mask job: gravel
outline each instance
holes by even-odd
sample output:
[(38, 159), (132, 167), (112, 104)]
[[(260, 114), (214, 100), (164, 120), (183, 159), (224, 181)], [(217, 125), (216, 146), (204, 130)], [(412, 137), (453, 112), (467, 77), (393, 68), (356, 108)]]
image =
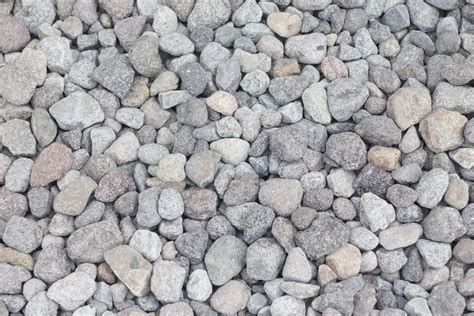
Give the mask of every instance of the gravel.
[(473, 104), (474, 2), (450, 0), (379, 1), (375, 0), (136, 0), (18, 1), (0, 0), (0, 76), (0, 315), (140, 315), (145, 314), (178, 315), (469, 315), (474, 313), (474, 240), (473, 199), (474, 137)]

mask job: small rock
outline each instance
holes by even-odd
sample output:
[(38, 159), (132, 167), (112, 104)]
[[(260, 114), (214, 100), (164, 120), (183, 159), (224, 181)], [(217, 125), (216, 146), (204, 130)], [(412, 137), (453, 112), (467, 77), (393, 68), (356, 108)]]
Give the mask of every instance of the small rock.
[(125, 284), (132, 294), (140, 297), (146, 295), (149, 291), (149, 282), (152, 270), (152, 266), (148, 261), (144, 259), (142, 255), (131, 247), (124, 245), (122, 245), (108, 250), (104, 252), (104, 257), (105, 261), (109, 266), (117, 277)]
[(91, 96), (83, 92), (78, 91), (59, 101), (49, 108), (49, 111), (51, 115), (56, 121), (61, 129), (68, 130), (72, 130), (78, 128), (82, 130), (104, 120), (105, 116), (98, 102)]
[(467, 231), (463, 224), (461, 216), (456, 209), (448, 207), (439, 206), (432, 209), (424, 219), (422, 223), (425, 236), (429, 239), (435, 241), (449, 243), (462, 236)]
[(464, 126), (467, 122), (467, 118), (458, 113), (441, 108), (434, 111), (421, 121), (419, 129), (421, 135), (425, 141), (426, 145), (434, 152), (437, 153), (455, 149), (461, 145), (463, 141), (463, 132)]
[(301, 18), (297, 15), (286, 12), (276, 12), (270, 14), (267, 18), (267, 25), (277, 34), (282, 37), (288, 38), (298, 34), (301, 28)]
[(304, 252), (301, 248), (296, 247), (289, 250), (284, 267), (283, 268), (282, 275), (285, 280), (301, 282), (309, 282), (312, 277), (312, 268)]
[(362, 168), (367, 163), (367, 156), (366, 147), (363, 141), (357, 134), (350, 132), (344, 132), (342, 133), (334, 134), (330, 136), (326, 144), (326, 154), (327, 156), (346, 170), (357, 170)]
[(359, 213), (360, 219), (362, 224), (367, 227), (373, 232), (379, 231), (379, 229), (383, 230), (387, 228), (389, 224), (395, 220), (395, 211), (392, 205), (391, 205), (376, 195), (372, 193), (362, 193), (359, 209)]
[(344, 245), (328, 255), (326, 258), (326, 264), (337, 274), (338, 278), (342, 280), (350, 278), (355, 276), (359, 273), (361, 264), (361, 254), (358, 248), (350, 244), (346, 244)]
[(205, 262), (210, 279), (213, 284), (219, 286), (224, 284), (240, 273), (245, 265), (245, 260), (247, 249), (247, 245), (241, 240), (233, 236), (226, 235), (217, 239), (211, 246), (205, 256)]
[(140, 143), (134, 133), (130, 132), (126, 132), (113, 142), (110, 146), (104, 153), (114, 159), (117, 165), (121, 165), (138, 159), (138, 151), (140, 147)]
[(0, 51), (5, 54), (18, 51), (25, 47), (30, 40), (30, 35), (28, 30), (25, 25), (15, 18), (8, 15), (2, 15), (0, 19), (0, 33), (4, 34), (0, 40)]
[(65, 311), (72, 311), (76, 309), (88, 300), (94, 294), (96, 287), (94, 280), (87, 274), (83, 272), (75, 272), (57, 281), (50, 286), (47, 292), (47, 297), (59, 304)]
[(30, 125), (27, 121), (18, 119), (12, 119), (7, 122), (0, 125), (0, 137), (2, 138), (2, 142), (3, 146), (7, 147), (12, 154), (16, 156), (34, 156), (36, 153), (36, 141), (30, 129)]
[(357, 111), (364, 105), (369, 95), (368, 89), (355, 79), (343, 78), (339, 78), (330, 83), (327, 88), (328, 104), (330, 113), (337, 121), (342, 122), (346, 121)]
[(133, 69), (127, 59), (122, 56), (117, 56), (119, 57), (110, 58), (101, 61), (100, 65), (93, 71), (92, 78), (108, 90), (121, 99), (125, 98), (128, 94), (132, 86), (134, 75)]
[(314, 83), (304, 91), (302, 95), (302, 99), (305, 111), (309, 114), (313, 121), (325, 125), (331, 123), (331, 115), (328, 108), (327, 94), (326, 92), (325, 85), (320, 83)]
[(420, 224), (412, 223), (390, 227), (380, 232), (379, 237), (380, 243), (385, 249), (389, 250), (393, 250), (399, 248), (405, 248), (411, 245), (416, 243), (423, 233), (423, 229)]
[(293, 36), (288, 39), (285, 44), (285, 52), (288, 57), (298, 59), (299, 62), (306, 64), (318, 64), (322, 61), (326, 54), (326, 39), (324, 35), (320, 33), (314, 33), (307, 35), (299, 35)]
[(261, 184), (258, 198), (262, 204), (271, 207), (279, 216), (288, 216), (297, 209), (300, 205), (303, 194), (303, 189), (300, 182), (296, 180), (282, 179), (271, 179)]
[(436, 242), (424, 239), (417, 240), (416, 246), (419, 251), (420, 255), (422, 256), (425, 261), (430, 267), (438, 269), (444, 266), (452, 257), (452, 253), (450, 245), (448, 244)]
[(248, 142), (241, 139), (235, 138), (228, 138), (215, 141), (210, 144), (210, 149), (220, 154), (223, 162), (231, 164), (235, 166), (247, 159), (250, 146)]
[(272, 302), (271, 307), (271, 315), (279, 316), (288, 315), (293, 313), (296, 315), (304, 315), (306, 310), (304, 301), (289, 295), (284, 295), (286, 296), (281, 296), (277, 298)]
[(210, 96), (206, 99), (206, 104), (213, 110), (224, 115), (232, 115), (237, 110), (238, 106), (237, 101), (233, 95), (227, 92), (223, 91), (216, 91)]
[(171, 154), (164, 157), (159, 161), (156, 173), (156, 176), (163, 181), (168, 182), (179, 182), (184, 180), (186, 176), (184, 169), (186, 161), (186, 157), (182, 154)]
[(420, 206), (428, 208), (432, 208), (436, 207), (443, 197), (448, 187), (449, 182), (449, 178), (447, 172), (443, 170), (438, 168), (434, 168), (428, 172), (423, 175), (420, 180), (416, 187), (416, 190), (419, 195), (418, 196), (417, 202)]
[(77, 216), (82, 213), (87, 204), (91, 195), (98, 185), (90, 178), (86, 176), (81, 176), (74, 180), (63, 190), (56, 196), (53, 203), (53, 207), (56, 212), (61, 214), (73, 216)]
[(389, 98), (387, 102), (387, 113), (392, 118), (402, 131), (408, 129), (409, 127), (418, 123), (428, 115), (431, 111), (431, 98), (427, 89), (418, 87), (404, 87), (399, 89), (393, 94)]
[(226, 314), (233, 314), (238, 312), (246, 307), (251, 295), (250, 289), (244, 282), (236, 280), (231, 280), (219, 288), (217, 290), (212, 296), (210, 300), (210, 304), (213, 309), (219, 313)]
[(466, 307), (465, 299), (459, 294), (453, 281), (446, 281), (434, 287), (431, 292), (430, 296), (428, 299), (428, 304), (431, 310), (434, 315), (442, 315), (447, 313), (451, 313), (454, 315), (461, 315)]
[(2, 282), (0, 286), (0, 294), (17, 294), (22, 292), (22, 284), (31, 278), (31, 274), (27, 270), (22, 267), (16, 266), (1, 262), (0, 265), (0, 275), (2, 279)]
[(186, 270), (177, 263), (173, 261), (161, 261), (153, 267), (153, 274), (152, 274), (150, 287), (152, 292), (159, 301), (163, 303), (173, 303), (179, 301), (181, 296), (182, 288), (184, 284), (186, 276)]
[(42, 232), (37, 222), (31, 219), (26, 218), (17, 216), (12, 216), (8, 222), (3, 232), (2, 238), (4, 243), (8, 246), (18, 250), (25, 253), (30, 253), (39, 247), (41, 243), (43, 236)]
[(467, 264), (470, 264), (474, 262), (474, 243), (472, 239), (465, 238), (461, 238), (458, 242), (455, 247), (454, 246), (453, 253), (454, 257), (463, 262)]

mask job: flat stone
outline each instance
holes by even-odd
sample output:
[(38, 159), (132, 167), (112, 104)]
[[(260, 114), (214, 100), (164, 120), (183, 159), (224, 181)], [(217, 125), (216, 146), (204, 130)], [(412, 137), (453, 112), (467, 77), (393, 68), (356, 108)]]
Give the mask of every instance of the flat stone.
[(442, 152), (455, 149), (461, 145), (463, 141), (463, 131), (464, 127), (468, 121), (466, 117), (456, 112), (447, 110), (443, 108), (435, 110), (420, 122), (419, 131), (429, 149), (436, 153)]
[(404, 87), (399, 89), (393, 94), (389, 98), (387, 102), (387, 113), (392, 118), (402, 131), (406, 130), (411, 126), (417, 124), (431, 112), (431, 99), (428, 89), (417, 87)]
[(350, 230), (343, 222), (333, 217), (327, 216), (322, 216), (313, 221), (312, 225), (307, 229), (296, 233), (295, 240), (297, 246), (302, 248), (308, 258), (312, 260), (315, 260), (332, 252), (344, 244), (348, 242)]
[(149, 284), (152, 271), (152, 266), (140, 253), (129, 246), (125, 245), (122, 245), (108, 250), (104, 252), (104, 257), (105, 261), (109, 266), (117, 277), (126, 285), (133, 295), (140, 297), (146, 295), (149, 291)]
[(303, 196), (303, 189), (301, 184), (298, 180), (282, 179), (270, 179), (261, 184), (258, 197), (260, 202), (264, 205), (271, 207), (279, 216), (289, 216), (299, 207)]
[(423, 229), (420, 224), (413, 223), (409, 223), (396, 226), (390, 227), (380, 232), (379, 237), (380, 243), (385, 249), (389, 250), (393, 250), (399, 248), (405, 248), (416, 243), (423, 233)]
[(241, 240), (236, 237), (230, 235), (226, 235), (217, 239), (211, 246), (206, 254), (204, 259), (211, 283), (218, 286), (226, 283), (241, 272), (245, 265), (245, 260), (247, 249), (247, 245)]
[(173, 303), (179, 301), (182, 294), (182, 288), (184, 284), (186, 276), (186, 270), (177, 263), (173, 261), (161, 261), (153, 267), (153, 271), (150, 288), (153, 293), (158, 300), (163, 303)]
[(78, 229), (71, 234), (67, 240), (67, 253), (70, 258), (78, 262), (98, 263), (104, 261), (104, 252), (108, 250), (116, 247), (123, 243), (122, 235), (119, 228), (116, 224), (109, 221), (100, 221), (102, 222), (93, 223)]
[(36, 141), (30, 129), (30, 125), (28, 121), (17, 119), (12, 119), (7, 122), (0, 125), (0, 135), (3, 146), (7, 147), (12, 154), (16, 156), (34, 156), (36, 153)]
[(61, 129), (67, 130), (80, 129), (82, 130), (97, 123), (101, 122), (106, 118), (98, 102), (91, 96), (83, 92), (78, 91), (59, 101), (49, 108), (49, 111), (51, 115), (56, 121)]
[(96, 288), (96, 284), (92, 278), (87, 274), (83, 272), (75, 272), (57, 281), (50, 286), (47, 292), (48, 298), (56, 302), (66, 311), (72, 311), (76, 309), (88, 300), (94, 293)]
[(217, 289), (210, 299), (210, 304), (213, 309), (219, 313), (226, 314), (233, 314), (238, 312), (242, 310), (246, 307), (251, 295), (250, 289), (244, 282), (236, 280), (231, 280), (224, 285)]

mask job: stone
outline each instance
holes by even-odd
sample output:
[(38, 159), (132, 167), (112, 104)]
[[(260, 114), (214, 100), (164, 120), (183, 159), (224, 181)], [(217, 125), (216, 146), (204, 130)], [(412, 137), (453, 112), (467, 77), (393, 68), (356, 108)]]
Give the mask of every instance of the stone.
[(208, 245), (208, 233), (202, 229), (198, 229), (195, 231), (189, 232), (182, 234), (176, 238), (175, 242), (175, 246), (178, 252), (185, 257), (189, 259), (190, 263), (195, 264), (202, 262), (206, 250)]
[(3, 146), (7, 147), (12, 154), (16, 156), (34, 156), (36, 153), (36, 141), (30, 129), (30, 125), (27, 121), (18, 119), (12, 119), (7, 122), (0, 125), (0, 137), (1, 137)]
[(362, 250), (371, 250), (375, 249), (378, 245), (379, 244), (379, 240), (377, 236), (368, 229), (364, 227), (358, 227), (351, 230), (350, 235), (349, 242), (357, 247)]
[(66, 215), (77, 216), (82, 213), (88, 202), (91, 195), (97, 186), (97, 184), (90, 178), (86, 176), (81, 176), (74, 180), (63, 190), (56, 196), (53, 203), (53, 207), (56, 212)]
[(28, 208), (28, 203), (27, 199), (24, 195), (17, 193), (11, 192), (3, 188), (0, 191), (0, 218), (4, 221), (8, 221), (14, 216), (24, 216)]
[(247, 246), (244, 242), (236, 237), (229, 235), (225, 235), (215, 240), (206, 254), (204, 259), (209, 276), (210, 281), (215, 285), (220, 286), (226, 283), (241, 272), (245, 265)]
[(262, 95), (266, 91), (270, 84), (270, 80), (268, 76), (263, 70), (257, 69), (247, 73), (240, 82), (240, 85), (243, 90), (251, 95), (256, 97)]
[(25, 253), (30, 253), (39, 247), (41, 243), (43, 236), (42, 232), (39, 226), (36, 221), (27, 218), (16, 216), (12, 216), (9, 220), (3, 232), (2, 238), (4, 243), (8, 246), (18, 250)]
[(188, 297), (193, 300), (201, 302), (205, 302), (212, 294), (212, 285), (207, 274), (206, 270), (202, 269), (197, 269), (192, 272), (189, 276), (188, 280), (186, 284), (186, 292)]
[(61, 100), (53, 105), (49, 110), (49, 112), (56, 121), (60, 128), (66, 130), (72, 130), (78, 128), (82, 130), (104, 120), (105, 116), (98, 102), (91, 96), (83, 92), (78, 91)]
[(465, 234), (466, 230), (463, 224), (459, 211), (453, 208), (442, 206), (434, 207), (423, 220), (422, 224), (425, 237), (431, 240), (434, 241), (450, 243)]
[(65, 74), (69, 72), (69, 70), (74, 62), (74, 58), (72, 50), (70, 48), (70, 44), (68, 39), (64, 37), (52, 36), (41, 39), (38, 45), (38, 49), (44, 52), (47, 59), (47, 65), (48, 69), (52, 72), (56, 72), (60, 74)]
[(135, 184), (132, 178), (124, 172), (119, 169), (115, 169), (106, 173), (99, 182), (98, 186), (95, 191), (94, 196), (98, 201), (105, 202), (113, 202), (121, 195), (126, 192), (130, 190), (134, 190)]
[(161, 37), (159, 42), (159, 46), (161, 50), (173, 56), (180, 56), (192, 53), (195, 49), (194, 45), (191, 40), (182, 34), (177, 32), (166, 34)]
[(236, 138), (228, 138), (215, 141), (210, 144), (210, 149), (220, 154), (223, 162), (231, 164), (235, 166), (247, 159), (250, 146), (248, 142), (244, 140)]
[(52, 143), (56, 137), (57, 133), (57, 125), (46, 110), (40, 108), (36, 108), (32, 113), (31, 122), (31, 128), (34, 135), (38, 142), (41, 147), (45, 147)]
[[(159, 37), (155, 33), (149, 32), (144, 32), (136, 41), (133, 46), (129, 50), (128, 54), (129, 60), (134, 69), (140, 74), (146, 77), (155, 77), (159, 72), (162, 66), (162, 61), (158, 51), (159, 45)], [(150, 92), (151, 92), (153, 85), (150, 88)], [(166, 9), (168, 7), (162, 6)]]
[(261, 184), (258, 197), (260, 202), (264, 205), (271, 207), (279, 216), (289, 216), (299, 207), (303, 196), (303, 189), (300, 182), (296, 180), (284, 179), (271, 179)]
[(408, 260), (405, 254), (402, 249), (398, 249), (389, 251), (389, 250), (380, 249), (376, 251), (379, 268), (385, 273), (394, 273), (400, 270), (406, 264)]
[(185, 170), (187, 177), (197, 185), (202, 188), (203, 188), (212, 183), (214, 179), (217, 172), (218, 164), (220, 160), (221, 156), (213, 151), (206, 150), (200, 151), (193, 154), (186, 163)]
[(293, 36), (288, 39), (285, 44), (285, 54), (290, 58), (296, 58), (300, 63), (309, 64), (318, 64), (322, 61), (326, 54), (327, 49), (325, 36), (320, 33), (314, 33), (307, 35), (299, 35)]
[(344, 63), (339, 59), (333, 56), (328, 56), (323, 59), (323, 60), (321, 64), (321, 70), (323, 73), (324, 77), (331, 81), (332, 81), (338, 78), (348, 77), (348, 69)]
[(361, 84), (357, 79), (339, 78), (330, 83), (327, 88), (327, 93), (329, 110), (331, 114), (337, 121), (342, 122), (346, 121), (357, 111), (364, 105), (369, 95), (368, 89)]
[(38, 35), (39, 31), (39, 27), (43, 24), (52, 25), (55, 18), (55, 5), (54, 1), (47, 1), (45, 2), (36, 0), (31, 2), (15, 14), (15, 18), (21, 21), (28, 29), (32, 34)]
[(29, 180), (31, 171), (34, 161), (30, 159), (26, 158), (19, 158), (12, 163), (5, 177), (5, 188), (13, 192), (21, 192), (21, 193), (26, 191), (29, 185)]
[(373, 232), (386, 229), (390, 223), (392, 223), (395, 219), (395, 211), (392, 205), (386, 202), (386, 201), (371, 192), (362, 194), (360, 202), (359, 210), (359, 214), (360, 218), (362, 224), (368, 228)]
[(0, 265), (0, 275), (3, 281), (0, 287), (0, 294), (14, 294), (21, 293), (22, 289), (22, 284), (31, 278), (31, 274), (27, 270), (22, 267), (10, 265), (10, 264), (1, 262)]
[(121, 165), (138, 159), (138, 151), (140, 147), (140, 143), (138, 139), (134, 133), (128, 131), (123, 134), (113, 142), (110, 146), (104, 153), (109, 156), (114, 160), (117, 165)]
[(30, 182), (31, 186), (36, 187), (46, 186), (50, 183), (62, 178), (71, 167), (73, 162), (73, 158), (71, 149), (64, 145), (57, 143), (53, 143), (42, 151), (37, 158), (32, 168)]
[(206, 103), (208, 107), (215, 111), (224, 115), (232, 115), (237, 110), (238, 106), (236, 98), (231, 94), (225, 91), (216, 91), (210, 96), (206, 99)]
[(50, 286), (47, 292), (47, 297), (60, 305), (65, 311), (72, 311), (76, 309), (88, 300), (94, 294), (96, 287), (94, 280), (87, 274), (83, 272), (75, 272), (70, 274), (64, 278), (57, 281)]
[(186, 157), (182, 154), (176, 153), (178, 154), (171, 154), (164, 157), (159, 161), (158, 166), (156, 172), (156, 176), (161, 180), (167, 182), (176, 182), (183, 181), (186, 176), (184, 169), (186, 161)]
[(380, 243), (384, 248), (388, 250), (392, 250), (400, 248), (405, 248), (416, 243), (423, 234), (423, 229), (421, 225), (414, 223), (407, 223), (409, 224), (404, 224), (387, 228), (379, 233), (379, 239)]
[(294, 247), (289, 250), (282, 272), (282, 275), (285, 280), (308, 283), (312, 278), (312, 269), (311, 265), (302, 249), (297, 247)]
[(175, 32), (178, 27), (178, 21), (176, 13), (170, 7), (162, 5), (157, 5), (153, 12), (153, 22), (152, 26), (154, 31), (160, 36)]
[(275, 216), (273, 210), (267, 207), (261, 205), (254, 202), (246, 203), (232, 207), (227, 207), (225, 215), (233, 226), (244, 232), (243, 238), (247, 243), (251, 243), (264, 235), (271, 226)]
[(230, 4), (228, 0), (221, 1), (215, 0), (197, 0), (192, 11), (188, 17), (188, 26), (192, 29), (199, 25), (203, 25), (215, 29), (225, 23), (229, 18), (231, 14), (231, 8)]
[(9, 63), (7, 63), (0, 74), (0, 91), (5, 99), (14, 105), (23, 105), (28, 103), (35, 93), (35, 90), (38, 85), (42, 85), (46, 77), (46, 68), (47, 62), (45, 54), (39, 50), (34, 50), (29, 48), (25, 48), (19, 57)]
[[(467, 101), (473, 96), (474, 91), (471, 87), (461, 86), (456, 86), (446, 82), (440, 82), (436, 87), (433, 93), (433, 108), (444, 108), (451, 111), (455, 111), (463, 114), (467, 114), (473, 110), (473, 106), (472, 102)], [(458, 71), (456, 71), (456, 75), (458, 75)]]
[(338, 248), (348, 242), (349, 238), (350, 230), (343, 222), (335, 218), (327, 216), (321, 216), (314, 220), (308, 229), (296, 233), (295, 240), (298, 247), (302, 248), (308, 258), (312, 260), (315, 260), (330, 253)]
[(418, 249), (420, 254), (428, 265), (433, 268), (439, 269), (445, 265), (452, 257), (452, 253), (450, 245), (448, 244), (436, 242), (424, 239), (419, 239), (416, 244), (417, 249)]
[(466, 238), (461, 238), (453, 249), (453, 256), (457, 259), (467, 264), (474, 262), (474, 244), (472, 239)]
[(104, 252), (104, 259), (114, 273), (127, 287), (133, 295), (140, 297), (146, 295), (149, 291), (149, 283), (152, 271), (152, 265), (136, 250), (129, 246), (123, 245), (108, 250)]
[(436, 207), (443, 197), (448, 187), (449, 183), (449, 177), (446, 171), (438, 168), (434, 168), (428, 172), (423, 175), (415, 188), (418, 194), (417, 202), (420, 206), (428, 208), (432, 208)]
[(100, 0), (99, 2), (99, 6), (109, 14), (113, 17), (119, 20), (121, 20), (129, 16), (132, 12), (134, 5), (134, 1), (128, 0), (114, 0), (110, 1)]
[(2, 15), (0, 22), (0, 33), (5, 34), (0, 41), (0, 51), (5, 54), (18, 51), (25, 47), (30, 40), (30, 35), (28, 30), (24, 24), (19, 20), (11, 16), (7, 15)]
[(219, 288), (212, 296), (210, 300), (210, 304), (213, 309), (219, 313), (226, 314), (233, 314), (238, 312), (246, 307), (251, 295), (250, 289), (244, 282), (237, 280), (231, 280), (224, 285)]
[(262, 15), (262, 10), (255, 0), (247, 0), (234, 12), (232, 16), (232, 20), (236, 26), (243, 26), (249, 23), (257, 23), (261, 21)]
[(203, 189), (195, 187), (190, 188), (181, 193), (183, 200), (185, 209), (184, 214), (188, 217), (199, 220), (206, 220), (212, 217), (216, 214), (217, 204), (217, 194), (213, 191), (207, 189)]
[(50, 245), (42, 249), (37, 256), (33, 271), (35, 276), (49, 284), (51, 284), (65, 277), (71, 273), (72, 269), (72, 263), (68, 257), (64, 248), (54, 245)]
[(58, 304), (52, 300), (48, 298), (46, 292), (40, 292), (29, 300), (25, 308), (25, 315), (34, 315), (35, 313), (39, 313), (43, 315), (52, 315), (57, 313), (58, 308)]
[(361, 138), (357, 134), (350, 132), (344, 132), (342, 133), (334, 134), (329, 137), (326, 144), (326, 156), (341, 166), (345, 170), (357, 170), (362, 168), (367, 163), (367, 154), (365, 145)]
[(119, 227), (114, 223), (106, 220), (90, 224), (78, 229), (71, 234), (67, 240), (67, 253), (70, 258), (78, 262), (83, 262), (98, 263), (104, 261), (104, 252), (108, 250), (116, 247), (122, 244), (123, 239)]
[(463, 141), (463, 131), (464, 127), (467, 122), (467, 118), (458, 113), (441, 108), (435, 110), (420, 122), (419, 130), (421, 135), (429, 149), (436, 153), (442, 152), (455, 149), (461, 145)]
[(387, 113), (394, 121), (402, 131), (403, 131), (416, 124), (417, 124), (427, 116), (431, 111), (431, 98), (427, 89), (420, 87), (404, 87), (399, 89), (388, 98), (387, 105)]
[(430, 308), (433, 315), (442, 315), (447, 313), (451, 313), (455, 315), (461, 315), (463, 312), (466, 305), (465, 300), (458, 292), (455, 285), (453, 281), (446, 281), (434, 287), (431, 292), (430, 296), (428, 299), (428, 304)]
[(294, 14), (286, 12), (275, 12), (268, 15), (267, 20), (267, 25), (276, 33), (281, 37), (288, 38), (298, 34), (301, 28), (301, 24), (302, 22), (300, 17)]
[(116, 117), (115, 117), (118, 122), (127, 126), (134, 129), (139, 129), (143, 126), (144, 122), (144, 114), (141, 110), (133, 108), (120, 108), (116, 113)]
[(271, 315), (280, 316), (287, 315), (293, 313), (300, 315), (304, 315), (306, 310), (304, 301), (289, 295), (285, 295), (277, 298), (272, 302), (270, 309)]
[(395, 169), (400, 159), (401, 153), (398, 149), (390, 147), (384, 147), (376, 145), (371, 148), (368, 152), (367, 157), (368, 162), (386, 171), (391, 171)]
[(326, 258), (326, 263), (337, 275), (338, 279), (344, 280), (355, 276), (359, 273), (361, 264), (361, 254), (358, 248), (350, 244), (345, 244), (336, 250), (330, 253)]
[(186, 269), (182, 267), (177, 263), (173, 261), (166, 261), (164, 260), (157, 263), (153, 268), (153, 274), (152, 274), (150, 287), (152, 292), (159, 301), (163, 303), (173, 303), (179, 301), (186, 276)]
[(131, 89), (134, 77), (134, 71), (128, 60), (123, 56), (119, 56), (115, 58), (108, 58), (101, 61), (99, 66), (93, 72), (91, 77), (105, 88), (121, 99), (126, 97)]
[(165, 188), (161, 193), (158, 202), (158, 212), (161, 217), (167, 220), (173, 220), (181, 216), (184, 212), (184, 203), (180, 193), (175, 190), (171, 188)]
[(325, 85), (321, 83), (314, 83), (306, 89), (302, 94), (302, 98), (304, 109), (309, 115), (314, 122), (325, 125), (331, 123), (331, 115), (329, 111), (327, 95)]
[(354, 131), (366, 141), (371, 144), (383, 146), (387, 146), (398, 145), (401, 140), (401, 131), (393, 121), (393, 120), (387, 117), (379, 116), (373, 116), (366, 117), (356, 125)]

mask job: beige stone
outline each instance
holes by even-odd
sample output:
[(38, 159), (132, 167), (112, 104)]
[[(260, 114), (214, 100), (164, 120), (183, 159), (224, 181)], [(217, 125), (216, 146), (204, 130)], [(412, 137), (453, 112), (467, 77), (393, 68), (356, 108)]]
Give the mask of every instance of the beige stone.
[(469, 186), (464, 180), (460, 179), (457, 175), (454, 174), (449, 176), (449, 182), (448, 187), (445, 193), (443, 198), (445, 203), (450, 206), (460, 210), (464, 208), (468, 204), (469, 200)]
[(269, 15), (267, 19), (267, 24), (269, 28), (280, 36), (287, 38), (297, 34), (300, 31), (302, 22), (300, 18), (297, 15), (286, 12), (274, 12)]
[(134, 78), (134, 79), (130, 90), (128, 94), (122, 101), (122, 105), (129, 107), (139, 107), (144, 104), (147, 99), (149, 98), (150, 94), (148, 87), (148, 83), (149, 79), (145, 77), (138, 76)]
[(286, 58), (282, 58), (277, 60), (272, 64), (272, 69), (271, 73), (274, 78), (293, 75), (299, 75), (300, 73), (300, 66), (297, 60), (296, 59)]
[(211, 307), (219, 313), (226, 314), (234, 314), (242, 310), (246, 307), (251, 294), (250, 289), (247, 284), (242, 281), (235, 280), (231, 280), (216, 290), (210, 300)]
[(163, 181), (160, 179), (156, 177), (151, 177), (146, 180), (146, 183), (147, 187), (158, 187), (162, 189), (170, 188), (174, 189), (179, 192), (183, 192), (185, 190), (186, 182), (186, 181), (171, 182)]
[(324, 76), (330, 81), (337, 79), (337, 78), (348, 77), (348, 70), (345, 64), (339, 59), (333, 56), (328, 56), (323, 58), (321, 65), (321, 70)]
[(210, 95), (206, 100), (208, 107), (217, 112), (227, 116), (232, 115), (237, 110), (238, 106), (236, 98), (231, 94), (225, 91), (217, 91)]
[(337, 280), (337, 275), (328, 265), (324, 264), (323, 264), (319, 266), (318, 271), (318, 284), (322, 287), (331, 282)]
[(147, 261), (141, 254), (132, 248), (126, 245), (121, 245), (105, 252), (104, 255), (105, 260), (113, 272), (127, 287), (134, 295), (140, 297), (146, 295), (150, 290), (150, 280), (152, 272), (152, 264)]
[(453, 250), (453, 256), (459, 260), (467, 264), (471, 264), (474, 263), (474, 240), (466, 238), (463, 238), (459, 240), (459, 241), (456, 245)]
[(391, 95), (387, 102), (387, 113), (403, 131), (409, 128), (409, 127), (418, 123), (431, 112), (431, 97), (428, 89), (419, 87), (404, 87), (399, 89)]
[(381, 168), (386, 171), (391, 171), (396, 168), (399, 161), (401, 155), (401, 151), (397, 148), (378, 146), (378, 145), (372, 147), (368, 152), (368, 161), (373, 164)]
[(81, 176), (76, 179), (56, 196), (53, 203), (53, 208), (56, 212), (67, 215), (73, 216), (77, 216), (82, 213), (88, 202), (91, 195), (97, 187), (97, 184), (89, 177), (85, 176)]
[(326, 257), (326, 263), (337, 275), (339, 279), (343, 280), (355, 276), (359, 273), (361, 265), (361, 254), (358, 248), (350, 244), (345, 244)]
[(13, 265), (17, 266), (21, 266), (30, 271), (34, 270), (33, 269), (34, 264), (32, 256), (28, 254), (19, 251), (12, 248), (6, 247), (1, 247), (0, 245), (0, 262), (4, 262)]
[(424, 119), (421, 121), (419, 129), (421, 135), (429, 149), (436, 153), (444, 152), (455, 149), (463, 143), (463, 133), (464, 127), (467, 122), (467, 118), (457, 112), (447, 110), (443, 108), (440, 108), (435, 110)]
[(156, 173), (156, 176), (161, 180), (165, 182), (179, 182), (185, 180), (186, 176), (184, 169), (186, 161), (186, 157), (183, 154), (177, 153), (175, 154), (171, 154), (162, 158), (159, 162)]

